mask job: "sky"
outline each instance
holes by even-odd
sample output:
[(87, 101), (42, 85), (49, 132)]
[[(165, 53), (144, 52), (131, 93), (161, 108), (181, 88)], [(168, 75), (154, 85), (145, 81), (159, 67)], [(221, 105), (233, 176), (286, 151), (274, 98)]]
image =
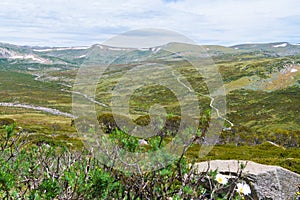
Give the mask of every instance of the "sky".
[(300, 0), (294, 0), (126, 0), (4, 0), (0, 0), (0, 42), (34, 46), (86, 46), (103, 42), (118, 34), (137, 29), (146, 28), (166, 29), (180, 33), (199, 44), (214, 44), (227, 46), (236, 44), (249, 43), (281, 42), (300, 43)]

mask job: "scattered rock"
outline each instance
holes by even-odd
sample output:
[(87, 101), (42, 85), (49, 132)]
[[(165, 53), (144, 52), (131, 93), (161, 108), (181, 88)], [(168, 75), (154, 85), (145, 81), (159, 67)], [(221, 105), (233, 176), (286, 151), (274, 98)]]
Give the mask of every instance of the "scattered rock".
[(147, 141), (143, 139), (139, 139), (138, 142), (140, 146), (145, 146), (146, 145), (147, 147), (148, 143)]

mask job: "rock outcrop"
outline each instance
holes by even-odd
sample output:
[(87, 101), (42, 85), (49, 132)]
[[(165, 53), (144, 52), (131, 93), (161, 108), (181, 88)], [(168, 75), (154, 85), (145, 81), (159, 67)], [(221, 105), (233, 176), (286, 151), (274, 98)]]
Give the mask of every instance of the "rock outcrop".
[(245, 168), (243, 170), (242, 174), (246, 181), (251, 187), (253, 199), (270, 199), (279, 200), (294, 199), (295, 195), (298, 190), (298, 185), (300, 182), (300, 175), (298, 174), (278, 166), (265, 165), (256, 163), (251, 161), (222, 160), (215, 160), (213, 161), (197, 163), (196, 162), (195, 167), (199, 172), (205, 171), (209, 168), (211, 170), (215, 170), (217, 169), (219, 173), (228, 174), (232, 176), (236, 176), (239, 169), (240, 169), (241, 163), (246, 164)]

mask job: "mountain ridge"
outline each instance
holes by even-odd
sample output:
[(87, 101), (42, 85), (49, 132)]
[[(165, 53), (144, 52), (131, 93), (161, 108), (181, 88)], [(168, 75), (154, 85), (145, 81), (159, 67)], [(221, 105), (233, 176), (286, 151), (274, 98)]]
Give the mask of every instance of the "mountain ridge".
[[(80, 48), (84, 49), (91, 48), (94, 46), (100, 46), (108, 48), (118, 48), (122, 49), (119, 47), (115, 47), (96, 43), (91, 45), (87, 45), (73, 46), (74, 45), (68, 46), (42, 46), (34, 45), (36, 46), (25, 45), (21, 45), (3, 42), (0, 42), (0, 47), (16, 48), (25, 49), (30, 49), (38, 51), (42, 51), (47, 49), (58, 50), (67, 50), (71, 49), (75, 50)], [(194, 44), (199, 46), (208, 47), (213, 47), (228, 48), (247, 47), (249, 48), (250, 46), (255, 47), (259, 47), (261, 48), (265, 46), (272, 46), (276, 48), (275, 44), (276, 45), (285, 44), (288, 46), (300, 46), (300, 43), (293, 44), (288, 42), (280, 42), (260, 43), (242, 43), (233, 45), (229, 45), (207, 44)], [(166, 44), (157, 46), (149, 47), (149, 49), (152, 48), (164, 46), (170, 44), (175, 43), (177, 42), (171, 42)], [(287, 46), (283, 46), (281, 47), (285, 47)], [(121, 48), (123, 49), (125, 49), (126, 48)]]
[[(124, 48), (108, 46), (109, 45), (96, 44), (89, 46), (54, 47), (26, 46), (4, 43), (0, 43), (0, 58), (12, 60), (26, 60), (26, 62), (30, 62), (44, 64), (59, 63), (80, 64), (87, 56), (87, 54), (97, 48), (97, 50), (103, 52), (103, 59), (111, 59), (111, 55), (118, 55), (122, 52), (138, 50), (136, 57), (140, 57), (147, 54), (156, 54), (160, 52), (161, 54), (154, 57), (165, 56), (165, 54), (160, 51), (166, 49), (173, 49), (180, 52), (181, 44), (172, 42), (174, 43), (168, 43), (164, 45), (147, 48), (133, 49), (135, 48)], [(275, 42), (273, 43), (264, 43), (240, 44), (231, 46), (213, 45), (195, 45), (202, 47), (201, 53), (207, 53), (208, 56), (215, 57), (228, 57), (238, 55), (255, 53), (255, 55), (261, 54), (262, 57), (271, 57), (292, 56), (300, 53), (300, 45), (294, 45), (287, 42)], [(192, 50), (193, 45), (181, 43), (185, 46), (182, 51), (186, 50), (190, 46)]]

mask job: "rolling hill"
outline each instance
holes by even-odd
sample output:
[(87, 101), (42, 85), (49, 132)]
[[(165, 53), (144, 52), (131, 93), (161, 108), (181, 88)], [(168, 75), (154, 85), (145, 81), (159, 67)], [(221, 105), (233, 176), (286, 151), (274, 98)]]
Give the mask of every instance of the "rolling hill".
[[(3, 77), (0, 81), (2, 101), (13, 103), (36, 104), (40, 106), (47, 106), (71, 112), (71, 103), (72, 88), (79, 68), (83, 64), (96, 58), (103, 66), (108, 66), (105, 72), (106, 76), (98, 84), (95, 99), (99, 112), (110, 111), (98, 102), (111, 106), (111, 89), (121, 80), (123, 75), (137, 66), (147, 63), (158, 63), (164, 65), (174, 66), (177, 71), (183, 75), (197, 94), (200, 102), (204, 104), (202, 110), (209, 108), (209, 99), (202, 96), (208, 94), (208, 89), (204, 81), (204, 77), (196, 73), (195, 69), (183, 58), (191, 58), (196, 55), (192, 47), (186, 47), (178, 43), (171, 43), (161, 46), (142, 49), (130, 49), (106, 46), (97, 44), (89, 47), (36, 47), (22, 46), (0, 43), (0, 73)], [(201, 47), (203, 51), (198, 56), (203, 58), (207, 57), (213, 61), (221, 75), (227, 97), (227, 119), (236, 125), (246, 127), (253, 131), (272, 131), (276, 129), (282, 129), (297, 132), (300, 128), (299, 102), (300, 88), (300, 45), (293, 45), (286, 42), (277, 42), (262, 44), (244, 44), (227, 47), (215, 45), (205, 45)], [(135, 118), (148, 113), (148, 108), (154, 103), (162, 103), (170, 114), (179, 114), (180, 108), (175, 97), (165, 90), (154, 86), (137, 91), (133, 97), (130, 111)], [(46, 95), (55, 93), (59, 97), (57, 101)], [(156, 79), (161, 79), (164, 75), (158, 71)], [(42, 86), (44, 89), (37, 89), (36, 85)], [(206, 67), (208, 73), (212, 73), (209, 67)], [(30, 98), (25, 98), (30, 93)], [(169, 48), (176, 52), (170, 52)], [(159, 97), (153, 97), (154, 93)], [(22, 80), (23, 84), (17, 83)]]

